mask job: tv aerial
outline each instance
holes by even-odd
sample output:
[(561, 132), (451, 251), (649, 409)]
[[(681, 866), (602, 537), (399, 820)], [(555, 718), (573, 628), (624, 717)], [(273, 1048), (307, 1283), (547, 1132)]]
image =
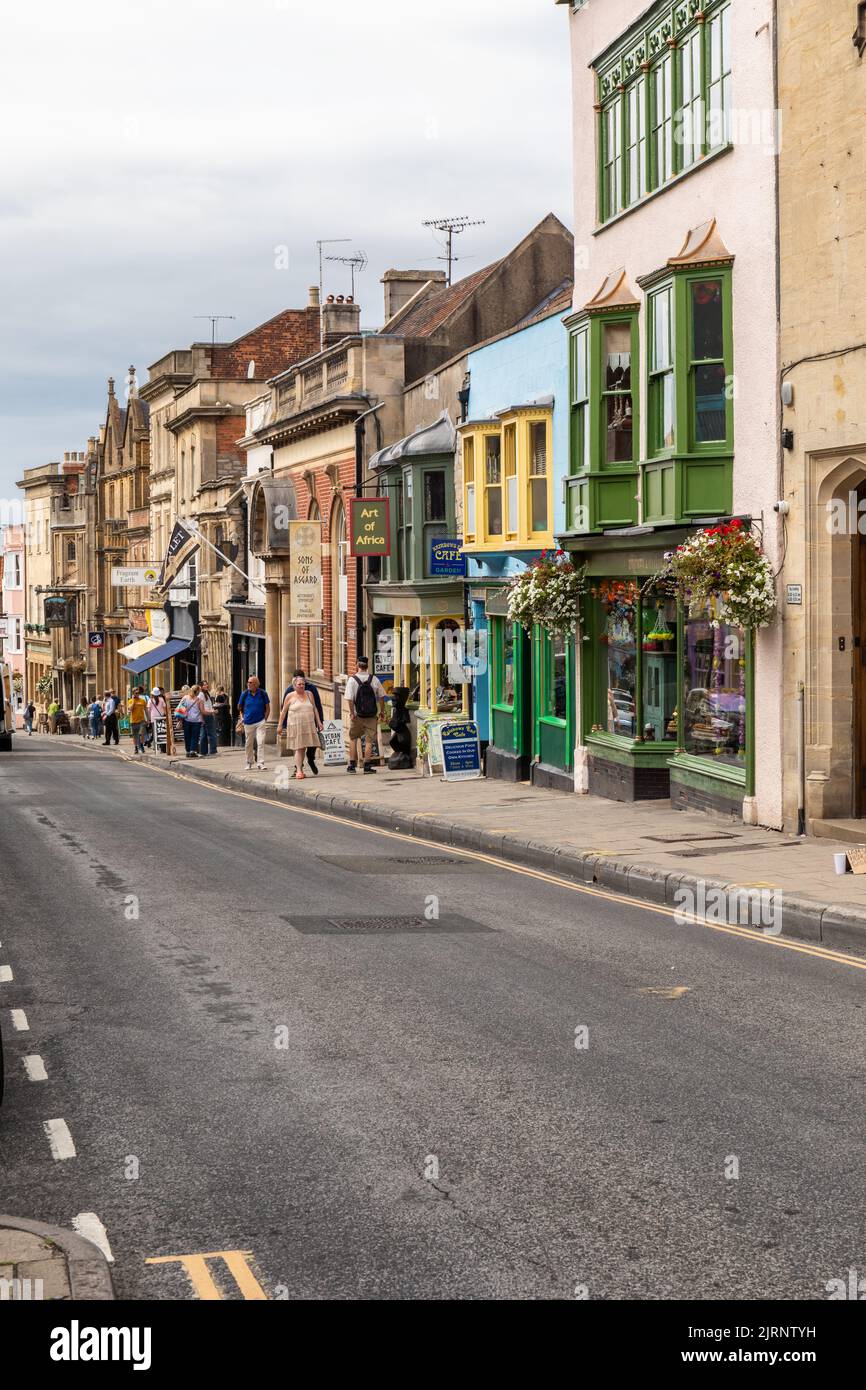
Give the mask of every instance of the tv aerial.
[(324, 258), (329, 261), (339, 262), (348, 266), (351, 273), (351, 293), (353, 301), (355, 296), (355, 272), (359, 273), (365, 269), (368, 263), (368, 259), (365, 253), (360, 250), (350, 255), (328, 255)]
[(484, 225), (486, 219), (472, 219), (462, 216), (431, 219), (422, 221), (423, 226), (432, 228), (446, 233), (447, 239), (445, 256), (438, 258), (447, 261), (447, 285), (452, 284), (452, 263), (458, 259), (453, 254), (453, 237), (471, 226)]

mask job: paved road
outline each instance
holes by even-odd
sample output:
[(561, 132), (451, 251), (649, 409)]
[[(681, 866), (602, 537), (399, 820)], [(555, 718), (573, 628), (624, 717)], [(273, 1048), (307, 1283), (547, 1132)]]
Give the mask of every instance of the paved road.
[[(68, 1226), (79, 1213), (94, 1213), (108, 1231), (118, 1295), (140, 1299), (221, 1296), (376, 1298), (573, 1298), (579, 1284), (594, 1298), (823, 1298), (825, 1281), (866, 1267), (866, 1156), (861, 1117), (866, 1068), (866, 970), (703, 927), (680, 927), (663, 914), (480, 862), (396, 862), (458, 855), (236, 795), (134, 765), (98, 747), (23, 738), (0, 762), (0, 874), (2, 902), (0, 1009), (10, 1075), (0, 1130), (0, 1210)], [(321, 932), (311, 917), (417, 917), (436, 910), (441, 918), (424, 929)], [(76, 1156), (55, 1160), (43, 1126), (64, 1120)], [(251, 1252), (196, 1264), (147, 1260), (223, 1251)], [(42, 1057), (48, 1080), (28, 1080), (23, 1056)], [(30, 1031), (14, 1030), (10, 1010), (24, 1010)], [(588, 1047), (575, 1048), (575, 1028), (588, 1028)], [(645, 992), (684, 986), (679, 998)]]

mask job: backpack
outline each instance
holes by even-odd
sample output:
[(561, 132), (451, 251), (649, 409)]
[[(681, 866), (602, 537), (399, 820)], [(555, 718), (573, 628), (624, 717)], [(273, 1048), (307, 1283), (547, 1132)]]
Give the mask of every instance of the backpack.
[(377, 712), (378, 704), (373, 686), (372, 676), (364, 680), (356, 676), (356, 683), (357, 687), (354, 702), (356, 715), (361, 718), (369, 718), (375, 716)]

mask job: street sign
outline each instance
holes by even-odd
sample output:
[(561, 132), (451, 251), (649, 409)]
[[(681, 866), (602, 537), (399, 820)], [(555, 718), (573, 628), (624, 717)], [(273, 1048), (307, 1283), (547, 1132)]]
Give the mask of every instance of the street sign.
[(370, 555), (390, 555), (390, 534), (389, 501), (387, 497), (356, 497), (350, 499), (349, 508), (350, 531), (349, 536), (349, 554), (354, 557)]
[(103, 648), (105, 644), (105, 633), (101, 630), (88, 631), (88, 646), (91, 648)]
[(433, 538), (430, 543), (430, 575), (435, 576), (449, 576), (462, 577), (465, 573), (465, 559), (462, 548), (462, 541), (458, 538), (440, 538)]
[(802, 584), (788, 584), (786, 587), (786, 602), (789, 604), (794, 604), (798, 605), (802, 604)]
[(154, 745), (157, 751), (163, 753), (167, 753), (167, 720), (165, 717), (159, 718), (153, 718), (152, 724), (154, 735)]
[(444, 780), (463, 780), (476, 779), (482, 777), (480, 746), (477, 724), (473, 721), (442, 723), (440, 727), (443, 773)]
[(154, 565), (126, 567), (111, 566), (111, 585), (121, 587), (130, 586), (151, 587), (156, 584), (160, 567)]
[(343, 725), (342, 720), (325, 720), (323, 727), (323, 733), (325, 742), (324, 753), (324, 765), (345, 764), (347, 760), (343, 735)]

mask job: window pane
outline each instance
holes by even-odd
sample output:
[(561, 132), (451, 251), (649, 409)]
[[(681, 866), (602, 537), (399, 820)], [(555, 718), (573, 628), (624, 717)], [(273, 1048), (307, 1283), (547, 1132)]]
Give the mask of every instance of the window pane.
[(547, 471), (547, 426), (544, 421), (530, 424), (530, 474), (537, 476), (545, 476)]
[(502, 534), (502, 503), (500, 486), (486, 489), (486, 527), (488, 534), (497, 535)]
[(514, 702), (514, 625), (506, 620), (503, 623), (502, 668), (501, 677), (500, 702), (512, 706)]
[(552, 634), (548, 640), (548, 671), (547, 712), (564, 721), (567, 716), (566, 651), (566, 638), (560, 634)]
[(531, 531), (536, 532), (546, 531), (548, 526), (547, 489), (546, 479), (533, 478), (530, 483), (531, 519)]
[(726, 425), (725, 370), (723, 364), (702, 364), (695, 367), (694, 378), (695, 402), (695, 438), (697, 442), (724, 440), (726, 436)]
[(695, 283), (691, 286), (693, 337), (693, 360), (721, 359), (723, 355), (722, 285), (720, 281), (710, 280)]
[(463, 449), (463, 458), (464, 476), (466, 481), (470, 482), (474, 481), (474, 441), (471, 437), (464, 440)]
[(487, 435), (485, 441), (485, 477), (487, 483), (499, 483), (501, 479), (501, 449), (499, 436)]
[(642, 637), (643, 659), (643, 737), (655, 741), (675, 741), (677, 734), (676, 711), (677, 660), (676, 649), (676, 602), (668, 598), (655, 604), (645, 603), (643, 610)]
[(674, 446), (675, 440), (674, 413), (674, 374), (670, 372), (663, 375), (661, 387), (661, 413), (660, 417), (661, 433), (661, 446), (666, 448)]
[(474, 484), (470, 484), (466, 490), (466, 504), (467, 508), (466, 525), (466, 534), (474, 537), (476, 524), (475, 505), (475, 489)]
[(509, 531), (516, 533), (518, 529), (518, 481), (515, 473), (507, 477), (506, 482), (507, 512), (507, 527)]
[(721, 623), (713, 628), (708, 616), (686, 620), (685, 631), (684, 672), (685, 688), (683, 745), (690, 753), (731, 764), (743, 766), (746, 749), (746, 710), (745, 635), (742, 629)]
[(584, 331), (576, 335), (574, 342), (574, 390), (573, 399), (575, 403), (585, 400), (587, 396), (586, 361), (587, 336)]
[(605, 390), (630, 390), (631, 323), (626, 320), (604, 325)]
[(636, 733), (636, 660), (634, 591), (636, 586), (618, 581), (601, 581), (599, 601), (600, 610), (598, 627), (601, 646), (602, 670), (606, 669), (606, 728), (608, 733), (634, 737)]
[(606, 462), (631, 461), (633, 457), (632, 432), (632, 406), (631, 395), (619, 394), (605, 397), (606, 419)]
[(670, 337), (670, 303), (671, 291), (667, 289), (653, 296), (652, 303), (653, 315), (652, 368), (656, 370), (671, 366)]
[(446, 507), (445, 474), (443, 469), (432, 472), (426, 472), (424, 476), (424, 497), (425, 521), (446, 521)]

